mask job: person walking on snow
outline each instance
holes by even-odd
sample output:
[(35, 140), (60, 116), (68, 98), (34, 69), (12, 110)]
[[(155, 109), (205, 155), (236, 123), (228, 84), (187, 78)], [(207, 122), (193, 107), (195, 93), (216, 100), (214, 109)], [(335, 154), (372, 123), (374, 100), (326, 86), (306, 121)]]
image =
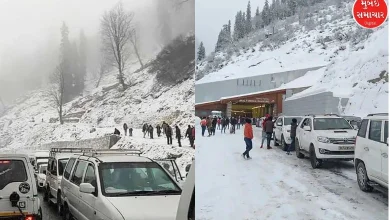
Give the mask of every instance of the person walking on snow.
[(185, 134), (185, 138), (187, 138), (188, 137), (190, 142), (191, 148), (192, 146), (192, 141), (191, 143), (192, 135), (192, 129), (190, 125), (189, 124)]
[(226, 124), (228, 130), (229, 128), (229, 126), (230, 122), (229, 117), (226, 117), (225, 121), (226, 119)]
[(152, 125), (151, 126), (150, 124), (148, 129), (150, 138), (153, 139), (153, 131), (154, 129)]
[(208, 133), (208, 137), (210, 137), (212, 133), (211, 128), (212, 130), (212, 122), (210, 118), (208, 116), (206, 120), (207, 122), (207, 127)]
[(249, 153), (252, 148), (253, 130), (251, 122), (251, 119), (248, 118), (244, 121), (246, 121), (246, 124), (244, 126), (244, 140), (246, 145), (246, 149), (244, 153), (241, 155), (245, 158), (243, 159), (252, 159), (249, 155)]
[(181, 139), (182, 135), (181, 137), (181, 130), (180, 129), (177, 125), (175, 126), (176, 130), (176, 139), (177, 137), (179, 147), (182, 147), (181, 143)]
[(221, 128), (221, 119), (222, 118), (218, 117), (217, 122), (217, 129), (220, 130)]
[(125, 132), (125, 136), (127, 136), (127, 133), (128, 127), (126, 123), (124, 123), (123, 128)]
[(133, 128), (129, 128), (129, 136), (133, 136)]
[(264, 141), (267, 139), (267, 135), (265, 129), (265, 124), (269, 116), (270, 115), (266, 114), (261, 124), (262, 130), (262, 138), (261, 147), (259, 148), (263, 148)]
[(196, 127), (192, 126), (191, 133), (190, 141), (191, 147), (195, 149), (194, 140), (195, 142), (195, 128)]
[(217, 119), (215, 116), (212, 121), (212, 135), (215, 135), (215, 132), (217, 123)]
[(221, 135), (223, 131), (225, 134), (226, 132), (226, 120), (227, 119), (223, 118), (221, 120), (222, 127), (221, 128)]
[(204, 136), (207, 124), (206, 118), (204, 116), (200, 123), (202, 131), (202, 136)]
[(265, 129), (267, 137), (267, 149), (272, 149), (272, 148), (270, 145), (271, 139), (273, 132), (274, 127), (275, 129), (274, 122), (272, 121), (273, 117), (271, 116), (269, 116), (265, 124)]
[(287, 150), (287, 154), (290, 155), (292, 154), (290, 153), (295, 147), (295, 142), (297, 126), (298, 126), (297, 123), (297, 119), (295, 118), (293, 118), (291, 124), (290, 133), (291, 143)]
[(166, 125), (166, 130), (167, 144), (170, 145), (172, 144), (172, 128), (168, 125)]
[(156, 126), (156, 128), (158, 137), (160, 137), (161, 133), (161, 128), (159, 124)]
[(240, 115), (237, 120), (237, 123), (236, 123), (238, 131), (240, 129), (241, 121), (242, 120), (243, 120)]
[(148, 128), (147, 124), (144, 124), (142, 129), (143, 135), (144, 133), (144, 138), (145, 138)]

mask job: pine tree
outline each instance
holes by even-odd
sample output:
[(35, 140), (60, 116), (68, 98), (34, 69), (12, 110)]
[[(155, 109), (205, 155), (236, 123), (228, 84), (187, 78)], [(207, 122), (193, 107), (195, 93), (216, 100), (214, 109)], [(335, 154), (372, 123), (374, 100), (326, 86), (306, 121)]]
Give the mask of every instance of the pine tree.
[(197, 59), (200, 61), (204, 59), (206, 54), (204, 44), (203, 46), (203, 42), (201, 42), (198, 49)]
[(256, 8), (255, 19), (255, 27), (256, 29), (260, 29), (262, 26), (262, 21), (260, 12), (259, 7)]
[(248, 1), (247, 9), (246, 14), (246, 20), (245, 24), (246, 28), (246, 34), (250, 33), (252, 30), (252, 24), (251, 9), (250, 1)]
[(231, 35), (229, 33), (229, 29), (228, 25), (225, 24), (220, 32), (218, 36), (218, 38), (215, 49), (215, 52), (221, 51), (222, 49), (226, 47), (226, 45), (230, 44), (231, 42)]
[(80, 91), (78, 92), (82, 92), (84, 89), (84, 83), (86, 75), (87, 69), (87, 56), (87, 41), (85, 36), (83, 30), (80, 31), (79, 42), (79, 73), (78, 82)]
[(262, 12), (262, 16), (261, 16), (265, 26), (270, 24), (271, 20), (270, 15), (270, 9), (269, 5), (268, 0), (265, 0), (265, 2)]
[(237, 12), (235, 19), (234, 32), (233, 36), (236, 41), (240, 39), (240, 32), (239, 34), (240, 30), (241, 16), (241, 11)]
[(287, 0), (288, 12), (288, 16), (295, 15), (297, 11), (297, 4), (296, 0), (289, 0), (288, 2)]
[(228, 31), (230, 38), (232, 34), (231, 31), (231, 22), (229, 19), (228, 24)]
[(73, 84), (72, 65), (72, 61), (71, 57), (72, 57), (71, 45), (69, 39), (69, 30), (64, 21), (63, 24), (61, 28), (61, 35), (60, 58), (60, 62), (62, 66), (63, 78), (63, 96), (64, 104), (72, 99), (72, 95), (71, 93)]
[(245, 37), (247, 33), (246, 32), (246, 16), (245, 12), (241, 12), (241, 16), (240, 29), (241, 30), (240, 33), (240, 39), (244, 38), (244, 35)]

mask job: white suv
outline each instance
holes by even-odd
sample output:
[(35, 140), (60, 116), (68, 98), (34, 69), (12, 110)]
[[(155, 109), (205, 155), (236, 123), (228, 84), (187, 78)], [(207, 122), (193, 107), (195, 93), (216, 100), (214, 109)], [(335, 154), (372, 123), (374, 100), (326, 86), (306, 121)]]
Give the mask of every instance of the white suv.
[(379, 185), (388, 189), (388, 131), (388, 113), (382, 114), (371, 114), (362, 120), (361, 125), (356, 138), (355, 157), (355, 165), (357, 176), (358, 184), (361, 190), (366, 191), (372, 191), (374, 186)]
[(290, 145), (292, 141), (290, 137), (290, 132), (292, 120), (293, 118), (297, 119), (297, 124), (299, 124), (302, 119), (302, 116), (279, 116), (275, 123), (274, 135), (273, 133), (274, 139), (274, 144), (276, 147), (279, 143), (283, 148), (285, 150), (287, 150), (287, 145)]
[(8, 154), (0, 154), (0, 219), (29, 219), (42, 220), (42, 211), (40, 201), (34, 176), (34, 169), (31, 163), (30, 163), (28, 155)]
[(65, 169), (63, 178), (61, 183), (62, 193), (62, 200), (64, 219), (71, 219), (73, 217), (79, 220), (89, 219), (100, 220), (137, 220), (141, 219), (156, 220), (174, 220), (182, 191), (176, 180), (157, 162), (145, 157), (140, 156), (141, 152), (133, 150), (97, 150), (83, 155), (71, 157)]
[(336, 115), (311, 115), (303, 117), (303, 118), (297, 129), (296, 141), (295, 144), (296, 154), (298, 158), (304, 158), (305, 155), (310, 157), (311, 164), (314, 169), (320, 167), (324, 160), (344, 160), (346, 161), (354, 159), (354, 145), (357, 132), (344, 118)]
[(50, 151), (50, 157), (48, 161), (47, 171), (45, 172), (46, 176), (46, 185), (44, 195), (44, 200), (57, 206), (57, 212), (62, 215), (61, 204), (61, 197), (58, 195), (61, 195), (61, 187), (60, 185), (64, 169), (70, 157), (78, 153), (79, 154), (86, 151), (90, 151), (90, 148), (52, 148)]

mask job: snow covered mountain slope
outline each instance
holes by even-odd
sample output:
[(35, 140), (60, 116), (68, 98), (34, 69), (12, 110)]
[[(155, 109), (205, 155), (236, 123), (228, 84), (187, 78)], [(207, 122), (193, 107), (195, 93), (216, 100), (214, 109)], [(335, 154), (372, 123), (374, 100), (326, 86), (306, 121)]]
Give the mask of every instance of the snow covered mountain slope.
[(68, 141), (98, 137), (108, 133), (113, 133), (115, 127), (122, 131), (123, 123), (127, 123), (129, 127), (140, 128), (143, 123), (155, 125), (165, 120), (169, 124), (174, 125), (178, 124), (181, 128), (183, 135), (187, 126), (194, 124), (194, 79), (191, 77), (171, 85), (160, 84), (156, 79), (157, 73), (149, 73), (149, 67), (139, 72), (127, 72), (126, 78), (130, 87), (123, 92), (117, 89), (116, 71), (111, 72), (103, 78), (99, 87), (65, 105), (65, 116), (71, 119), (76, 119), (77, 123), (66, 123), (62, 125), (58, 123), (49, 123), (50, 119), (59, 118), (55, 108), (44, 90), (32, 91), (29, 95), (18, 100), (0, 119), (0, 149), (20, 149), (37, 146), (41, 144), (57, 141)]
[[(208, 57), (197, 65), (197, 84), (249, 76), (272, 73), (318, 66), (326, 66), (319, 70), (312, 72), (287, 84), (291, 87), (293, 84), (298, 87), (305, 86), (309, 80), (312, 87), (297, 94), (286, 100), (291, 100), (301, 97), (327, 91), (331, 91), (335, 97), (349, 98), (349, 102), (342, 114), (363, 116), (369, 113), (380, 112), (388, 112), (388, 24), (387, 20), (381, 27), (374, 30), (363, 29), (356, 24), (351, 15), (352, 1), (336, 6), (334, 1), (328, 1), (323, 4), (314, 6), (319, 10), (313, 9), (303, 21), (299, 16), (291, 17), (276, 24), (276, 34), (264, 38), (268, 30), (258, 30), (241, 41), (226, 47), (224, 51)], [(305, 81), (302, 86), (295, 84)]]

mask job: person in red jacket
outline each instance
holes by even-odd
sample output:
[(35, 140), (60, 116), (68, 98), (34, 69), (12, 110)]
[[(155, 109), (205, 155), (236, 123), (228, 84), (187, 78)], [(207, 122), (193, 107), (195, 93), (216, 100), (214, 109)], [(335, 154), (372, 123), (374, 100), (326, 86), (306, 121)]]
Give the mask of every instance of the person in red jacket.
[(247, 118), (245, 119), (246, 123), (244, 126), (244, 140), (246, 144), (246, 149), (244, 153), (241, 155), (245, 158), (243, 159), (253, 159), (249, 156), (249, 152), (252, 148), (253, 131), (251, 121), (251, 119)]

